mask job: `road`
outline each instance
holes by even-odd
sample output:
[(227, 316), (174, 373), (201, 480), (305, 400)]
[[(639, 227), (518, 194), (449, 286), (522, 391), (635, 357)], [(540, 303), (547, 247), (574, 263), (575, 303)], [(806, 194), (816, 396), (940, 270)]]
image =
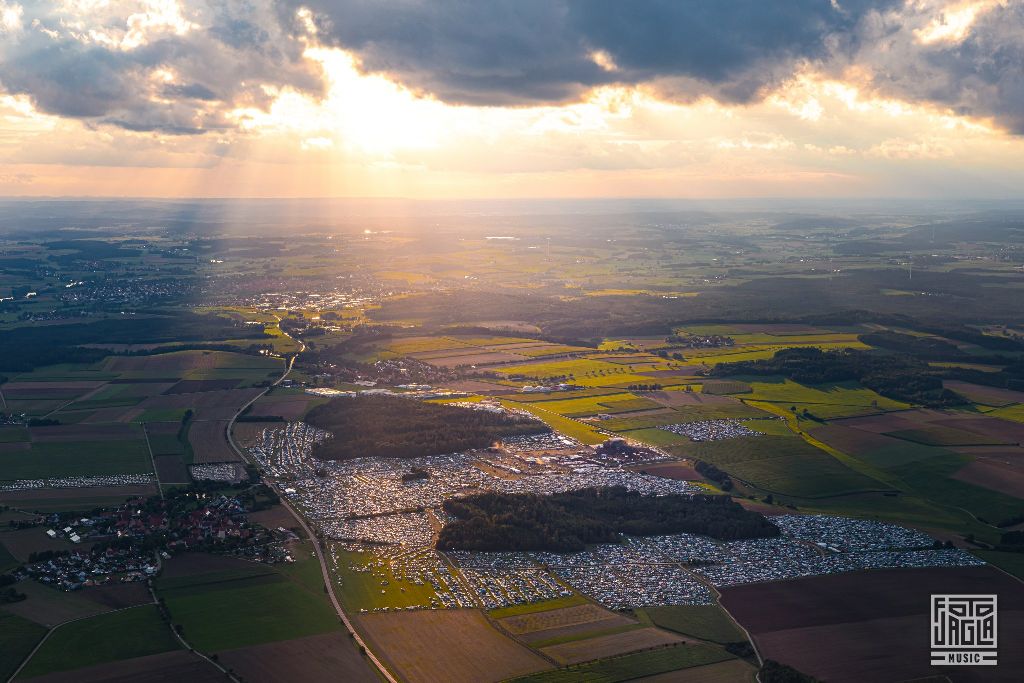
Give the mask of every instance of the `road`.
[[(381, 676), (389, 683), (399, 683), (381, 661), (376, 657), (356, 630), (337, 598), (334, 583), (326, 559), (326, 554), (318, 536), (299, 512), (282, 496), (280, 500), (281, 504), (294, 517), (313, 544), (315, 552), (320, 564), (324, 585), (337, 614), (355, 642), (376, 668)], [(251, 463), (258, 468), (258, 463), (249, 460), (233, 438), (232, 429), (237, 417), (253, 403), (268, 392), (272, 387), (277, 386), (291, 373), (297, 353), (291, 358), (282, 376), (260, 394), (247, 403), (236, 413), (227, 426), (227, 438), (230, 445), (243, 460)], [(293, 338), (282, 330), (284, 334), (300, 345), (300, 352), (305, 350), (305, 345), (300, 341)], [(261, 473), (261, 479), (267, 486), (274, 488), (272, 483)]]

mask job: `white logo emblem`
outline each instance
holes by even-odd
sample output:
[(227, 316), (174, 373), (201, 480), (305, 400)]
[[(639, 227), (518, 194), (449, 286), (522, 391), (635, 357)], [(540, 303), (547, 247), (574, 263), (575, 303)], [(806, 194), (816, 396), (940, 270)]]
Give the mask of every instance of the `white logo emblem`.
[(931, 599), (931, 665), (997, 665), (997, 595), (938, 595), (932, 594)]

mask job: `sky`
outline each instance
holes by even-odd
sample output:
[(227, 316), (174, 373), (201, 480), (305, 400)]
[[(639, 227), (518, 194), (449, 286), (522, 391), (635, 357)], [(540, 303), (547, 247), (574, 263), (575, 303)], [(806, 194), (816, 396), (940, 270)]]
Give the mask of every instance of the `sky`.
[(564, 197), (1021, 198), (1024, 185), (1024, 0), (300, 0), (0, 0), (0, 196), (546, 198)]

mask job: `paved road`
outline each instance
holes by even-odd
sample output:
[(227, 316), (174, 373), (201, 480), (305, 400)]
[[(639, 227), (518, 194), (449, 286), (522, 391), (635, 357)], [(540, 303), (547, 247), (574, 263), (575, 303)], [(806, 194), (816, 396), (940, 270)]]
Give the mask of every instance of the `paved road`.
[[(322, 577), (328, 594), (336, 612), (355, 642), (374, 665), (382, 677), (390, 683), (400, 683), (368, 647), (355, 628), (336, 597), (333, 580), (326, 559), (326, 554), (318, 536), (299, 512), (282, 495), (280, 499), (281, 503), (297, 521), (312, 542), (321, 567)], [(236, 418), (253, 403), (268, 392), (269, 388), (254, 398), (239, 410), (227, 426), (227, 437), (230, 445), (244, 461), (251, 462), (235, 441), (232, 434), (232, 428)], [(276, 386), (282, 382), (291, 371), (296, 357), (292, 356), (285, 371), (280, 378), (270, 386)], [(263, 483), (273, 488), (272, 483), (261, 474)], [(300, 341), (296, 340), (300, 345), (300, 351), (305, 349), (305, 345)], [(258, 467), (258, 463), (253, 462), (254, 465)]]

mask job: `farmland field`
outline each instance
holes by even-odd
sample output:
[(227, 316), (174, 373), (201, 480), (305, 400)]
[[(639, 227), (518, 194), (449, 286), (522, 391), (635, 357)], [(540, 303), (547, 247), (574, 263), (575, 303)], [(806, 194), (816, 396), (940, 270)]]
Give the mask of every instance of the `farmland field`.
[(599, 660), (574, 667), (536, 674), (515, 679), (515, 683), (614, 683), (697, 667), (733, 659), (731, 655), (720, 649), (701, 645), (689, 645), (685, 644)]
[(425, 610), (404, 613), (359, 615), (358, 624), (376, 652), (406, 680), (412, 683), (431, 683), (442, 680), (458, 683), (494, 682), (552, 668), (548, 662), (528, 649), (503, 635), (489, 625), (479, 611), (462, 609), (433, 611)]
[(31, 658), (20, 676), (26, 678), (98, 664), (144, 656), (179, 649), (180, 645), (171, 633), (170, 626), (161, 619), (156, 607), (152, 605), (145, 605), (116, 612), (96, 616), (66, 624), (56, 629), (37, 652)]
[[(935, 675), (928, 658), (929, 596), (933, 593), (996, 593), (999, 597), (1000, 638), (1011, 638), (1010, 643), (1024, 636), (1024, 596), (1015, 580), (988, 567), (883, 570), (728, 588), (723, 590), (723, 605), (752, 633), (764, 657), (789, 663), (805, 673), (832, 681), (858, 681), (872, 679), (908, 679)], [(1024, 654), (1017, 648), (1001, 648), (999, 669), (967, 680), (1013, 680), (1024, 661)]]
[(0, 649), (0, 678), (7, 680), (47, 632), (46, 628), (21, 617), (0, 611), (0, 641), (3, 645)]
[(703, 640), (707, 640), (719, 643), (740, 642), (747, 640), (745, 635), (718, 605), (707, 605), (687, 606), (676, 605), (672, 606), (645, 608), (640, 612), (661, 628)]
[(844, 494), (858, 491), (883, 489), (885, 485), (847, 467), (827, 453), (812, 446), (800, 438), (768, 435), (756, 437), (744, 437), (722, 441), (701, 442), (670, 447), (671, 452), (712, 463), (765, 491), (796, 497), (816, 498)]
[(234, 570), (196, 574), (183, 578), (162, 579), (157, 582), (158, 595), (164, 598), (175, 623), (182, 623), (187, 639), (203, 652), (213, 652), (335, 631), (341, 628), (336, 616), (325, 599), (321, 588), (310, 590), (269, 567), (254, 575), (255, 569), (247, 571)]

